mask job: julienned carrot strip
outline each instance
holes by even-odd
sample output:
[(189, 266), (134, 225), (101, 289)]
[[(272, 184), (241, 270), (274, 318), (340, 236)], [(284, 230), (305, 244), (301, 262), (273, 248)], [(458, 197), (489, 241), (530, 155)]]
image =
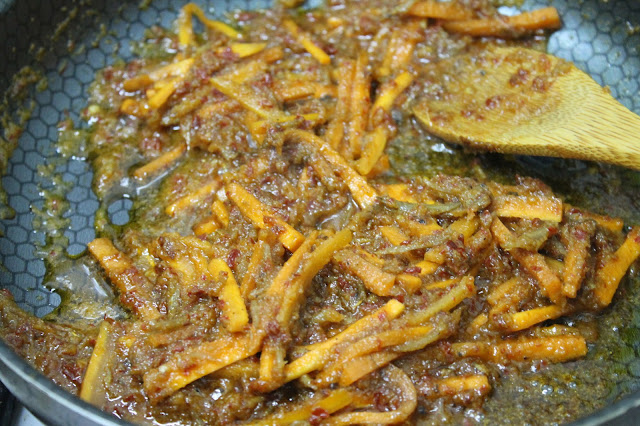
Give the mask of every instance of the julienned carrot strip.
[(606, 261), (605, 265), (596, 272), (596, 287), (594, 291), (597, 301), (601, 308), (609, 305), (619, 285), (620, 281), (630, 266), (640, 255), (640, 227), (634, 227), (629, 233), (620, 248)]
[(242, 213), (256, 226), (262, 229), (266, 228), (265, 217), (268, 217), (279, 226), (283, 230), (278, 234), (278, 238), (283, 245), (292, 252), (296, 250), (304, 240), (304, 236), (283, 220), (277, 216), (273, 210), (261, 202), (254, 196), (242, 187), (234, 182), (226, 186), (227, 193), (229, 197), (238, 207)]
[(339, 176), (344, 180), (354, 199), (362, 209), (369, 207), (376, 201), (377, 193), (374, 188), (370, 186), (366, 179), (353, 169), (344, 159), (339, 153), (334, 150), (322, 139), (311, 132), (296, 129), (287, 131), (285, 137), (292, 137), (306, 144), (325, 159), (334, 169)]
[(223, 307), (224, 321), (227, 327), (230, 332), (241, 332), (248, 323), (248, 313), (238, 285), (229, 266), (222, 259), (212, 259), (208, 266), (209, 273), (216, 279), (221, 273), (226, 275), (225, 281), (220, 290), (218, 296), (223, 303)]
[(518, 15), (512, 16), (502, 16), (498, 18), (464, 20), (443, 22), (443, 28), (448, 31), (479, 37), (517, 37), (525, 33), (541, 29), (556, 29), (561, 27), (561, 21), (557, 10), (553, 7), (548, 7), (529, 12), (524, 12)]
[(424, 0), (416, 2), (408, 9), (407, 14), (418, 17), (427, 18), (433, 18), (447, 20), (470, 20), (473, 16), (473, 11), (459, 4), (452, 1), (448, 2), (441, 2), (434, 0)]
[(123, 304), (139, 315), (143, 320), (152, 320), (160, 317), (160, 313), (153, 304), (146, 288), (151, 287), (151, 284), (145, 275), (137, 269), (130, 258), (125, 254), (119, 251), (108, 238), (97, 238), (87, 245), (89, 251), (104, 269), (108, 277), (120, 292), (120, 298)]
[(331, 57), (325, 52), (314, 42), (312, 40), (308, 34), (300, 29), (291, 19), (286, 19), (282, 22), (284, 26), (301, 45), (319, 62), (326, 65), (331, 63)]
[(185, 153), (187, 148), (186, 144), (182, 143), (181, 144), (159, 156), (148, 163), (136, 169), (133, 174), (136, 179), (143, 179), (162, 170), (163, 170), (176, 161)]
[(166, 214), (173, 217), (180, 212), (200, 202), (207, 197), (213, 194), (218, 190), (220, 183), (216, 181), (215, 182), (211, 182), (180, 198), (174, 202), (168, 205), (165, 209)]

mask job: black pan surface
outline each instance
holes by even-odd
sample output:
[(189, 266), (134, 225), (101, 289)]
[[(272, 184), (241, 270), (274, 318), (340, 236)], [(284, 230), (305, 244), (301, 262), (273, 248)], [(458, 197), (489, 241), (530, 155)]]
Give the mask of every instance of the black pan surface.
[[(130, 41), (142, 39), (145, 28), (155, 24), (170, 27), (184, 1), (159, 0), (149, 1), (70, 0), (0, 0), (0, 93), (6, 93), (13, 76), (27, 65), (45, 75), (46, 87), (32, 88), (24, 102), (10, 95), (7, 104), (10, 109), (32, 105), (33, 109), (13, 154), (8, 160), (7, 175), (1, 180), (8, 196), (8, 204), (15, 212), (15, 217), (0, 221), (0, 229), (4, 235), (0, 240), (0, 287), (9, 289), (21, 307), (39, 316), (49, 314), (60, 302), (60, 296), (43, 285), (46, 272), (44, 262), (35, 254), (34, 246), (42, 242), (45, 236), (33, 227), (33, 209), (41, 208), (43, 202), (40, 191), (51, 186), (51, 181), (38, 171), (58, 156), (55, 150), (58, 123), (68, 117), (78, 124), (80, 114), (85, 105), (88, 89), (96, 71), (120, 58), (132, 59)], [(574, 62), (601, 84), (609, 87), (613, 96), (634, 112), (640, 113), (640, 3), (636, 0), (526, 0), (521, 8), (527, 10), (546, 6), (550, 3), (558, 9), (565, 25), (550, 38), (549, 52)], [(30, 367), (0, 341), (0, 378), (11, 391), (37, 415), (52, 424), (78, 425), (97, 424), (117, 424), (115, 419), (100, 412), (64, 392)], [(72, 255), (80, 254), (94, 237), (93, 216), (99, 204), (91, 190), (91, 173), (86, 163), (79, 158), (56, 165), (56, 172), (72, 188), (67, 196), (70, 206), (68, 213), (69, 225), (64, 234), (69, 240), (68, 252)], [(640, 341), (630, 341), (631, 355), (619, 361), (628, 378), (613, 387), (609, 408), (581, 420), (582, 424), (637, 424), (640, 401)], [(540, 158), (516, 158), (516, 162), (553, 184), (595, 170), (581, 162), (569, 162)], [(601, 212), (622, 217), (634, 224), (640, 224), (640, 191), (640, 173), (625, 172), (630, 182), (618, 182), (629, 194), (629, 206), (601, 205)], [(226, 11), (237, 8), (266, 8), (271, 4), (265, 0), (223, 1), (217, 0), (196, 0), (211, 15), (222, 17)], [(108, 210), (113, 223), (126, 222), (130, 200), (115, 199)], [(640, 331), (640, 314), (629, 327)], [(631, 285), (640, 285), (637, 279)]]

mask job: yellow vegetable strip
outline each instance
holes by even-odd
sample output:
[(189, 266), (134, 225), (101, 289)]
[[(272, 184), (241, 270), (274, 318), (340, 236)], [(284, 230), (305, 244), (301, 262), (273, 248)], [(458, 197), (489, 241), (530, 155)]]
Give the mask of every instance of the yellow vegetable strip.
[(349, 361), (365, 356), (374, 352), (379, 352), (389, 347), (400, 345), (416, 340), (420, 340), (434, 331), (434, 326), (430, 326), (408, 327), (399, 329), (383, 331), (379, 333), (368, 336), (352, 344), (339, 353), (338, 358), (319, 373), (314, 382), (315, 385), (326, 386), (338, 382), (344, 373), (346, 365)]
[(549, 305), (551, 306), (540, 307), (515, 313), (503, 314), (499, 316), (499, 324), (506, 330), (510, 332), (514, 332), (526, 329), (534, 325), (544, 321), (557, 318), (563, 315), (566, 311), (566, 309), (557, 305)]
[(222, 273), (226, 274), (226, 279), (218, 295), (223, 304), (222, 311), (223, 309), (224, 319), (227, 329), (231, 332), (235, 332), (242, 331), (249, 321), (247, 310), (238, 285), (231, 270), (223, 260), (219, 259), (212, 259), (208, 266), (209, 273), (216, 279)]
[(266, 48), (267, 44), (263, 42), (261, 43), (231, 43), (229, 46), (230, 50), (239, 57), (242, 58), (254, 55), (262, 51)]
[(300, 268), (296, 275), (285, 289), (283, 302), (280, 308), (277, 319), (282, 324), (288, 324), (300, 304), (301, 300), (305, 293), (308, 286), (313, 278), (324, 266), (328, 264), (335, 253), (348, 245), (351, 241), (353, 236), (351, 230), (347, 229), (343, 229), (319, 244), (319, 245), (302, 260)]
[(371, 78), (367, 70), (368, 58), (366, 54), (361, 52), (355, 64), (352, 91), (349, 110), (350, 114), (349, 119), (349, 131), (348, 135), (349, 147), (348, 155), (354, 159), (359, 157), (361, 153), (364, 138), (368, 121), (368, 116), (371, 102), (370, 95)]
[(269, 105), (268, 101), (259, 97), (255, 92), (246, 86), (218, 77), (213, 77), (209, 80), (215, 88), (230, 98), (235, 100), (246, 109), (255, 113), (259, 116), (265, 119), (272, 119), (288, 115), (274, 106), (269, 107), (264, 105)]
[(151, 287), (151, 283), (135, 266), (129, 257), (117, 249), (109, 239), (105, 238), (97, 238), (87, 245), (89, 251), (99, 262), (105, 271), (109, 279), (116, 287), (120, 293), (120, 299), (123, 304), (137, 314), (144, 320), (153, 320), (160, 317), (160, 313), (152, 303), (151, 298), (146, 289)]
[(398, 227), (394, 226), (381, 226), (380, 229), (381, 234), (394, 245), (399, 245), (409, 240), (409, 237), (402, 232)]
[(150, 111), (148, 103), (141, 100), (137, 100), (132, 98), (128, 98), (122, 101), (119, 111), (125, 114), (130, 115), (141, 118), (147, 117)]
[(452, 343), (451, 352), (459, 357), (476, 357), (488, 361), (498, 362), (544, 360), (551, 362), (563, 362), (582, 357), (587, 353), (586, 341), (582, 336), (569, 335), (527, 338), (505, 341), (499, 343), (489, 342), (472, 342)]
[(384, 271), (378, 266), (370, 262), (356, 253), (350, 250), (343, 250), (334, 256), (337, 262), (352, 274), (361, 279), (368, 290), (379, 296), (389, 296), (396, 279), (395, 275), (389, 273)]
[(515, 217), (529, 219), (537, 219), (554, 222), (558, 223), (562, 221), (563, 213), (563, 207), (560, 199), (553, 197), (531, 196), (524, 196), (505, 195), (494, 198), (494, 206), (496, 213), (499, 217)]
[(301, 45), (320, 63), (325, 65), (331, 63), (331, 57), (313, 42), (308, 34), (300, 29), (291, 19), (285, 19), (282, 23), (284, 26)]
[(356, 163), (355, 167), (358, 172), (363, 175), (368, 175), (374, 168), (383, 154), (388, 140), (388, 130), (383, 127), (377, 127), (374, 131), (368, 134), (367, 142), (361, 156)]
[(584, 211), (565, 203), (564, 206), (564, 210), (565, 214), (576, 214), (580, 216), (585, 218), (592, 219), (600, 226), (609, 230), (615, 233), (621, 232), (623, 229), (624, 223), (622, 219), (618, 218), (613, 218), (608, 216), (596, 214), (591, 212)]
[(572, 232), (572, 236), (567, 243), (566, 252), (564, 259), (564, 268), (562, 272), (563, 284), (562, 291), (564, 295), (571, 298), (575, 298), (586, 274), (586, 264), (591, 248), (591, 235), (581, 230), (580, 231)]
[(375, 312), (360, 319), (349, 326), (343, 331), (337, 335), (321, 343), (308, 346), (308, 352), (288, 364), (285, 368), (285, 373), (286, 381), (290, 381), (310, 372), (322, 368), (328, 360), (333, 349), (340, 344), (356, 337), (362, 333), (373, 330), (381, 326), (398, 317), (404, 311), (404, 305), (399, 301), (392, 299)]
[(178, 19), (178, 37), (179, 43), (183, 46), (192, 45), (194, 40), (193, 29), (191, 20), (192, 16), (196, 16), (207, 28), (217, 31), (233, 39), (237, 39), (240, 38), (240, 33), (228, 25), (218, 21), (208, 19), (200, 7), (193, 3), (187, 3), (181, 10)]
[[(553, 302), (560, 305), (564, 302), (564, 296), (562, 293), (562, 283), (558, 276), (554, 273), (546, 262), (544, 256), (538, 253), (532, 253), (522, 249), (517, 248), (511, 250), (510, 253), (518, 263), (522, 265), (525, 270), (537, 280), (541, 288), (548, 298)], [(500, 245), (503, 247), (510, 237), (511, 231), (497, 218), (492, 222), (491, 229), (492, 233)]]
[(200, 237), (201, 236), (206, 236), (212, 233), (216, 230), (220, 228), (220, 225), (217, 219), (213, 215), (205, 218), (193, 226), (192, 230), (196, 236)]
[(488, 394), (492, 388), (486, 375), (480, 374), (475, 375), (451, 377), (437, 380), (430, 387), (431, 392), (422, 392), (427, 398), (432, 399), (443, 397), (453, 397), (465, 393), (472, 393), (476, 398)]
[(417, 392), (410, 378), (403, 371), (391, 365), (384, 370), (384, 381), (390, 385), (397, 395), (394, 399), (395, 401), (395, 409), (387, 411), (354, 411), (335, 415), (324, 421), (326, 425), (337, 426), (357, 424), (401, 424), (414, 412), (417, 406)]
[(211, 207), (212, 212), (216, 218), (224, 227), (228, 226), (229, 222), (229, 213), (226, 207), (223, 202), (219, 200), (215, 200)]
[(257, 278), (260, 270), (261, 264), (266, 252), (266, 242), (262, 240), (259, 240), (254, 247), (246, 272), (241, 282), (240, 288), (244, 301), (249, 301), (251, 292), (255, 289), (257, 282)]
[(290, 122), (299, 118), (302, 118), (307, 121), (312, 122), (316, 122), (321, 116), (317, 113), (311, 113), (307, 114), (303, 114), (298, 116), (293, 115), (287, 116), (283, 116), (273, 120), (258, 120), (251, 122), (248, 126), (253, 138), (259, 143), (263, 142), (266, 135), (268, 129), (270, 125), (277, 123), (283, 123)]
[(156, 368), (149, 370), (143, 377), (143, 384), (146, 395), (153, 400), (156, 401), (168, 396), (192, 382), (214, 372), (235, 362), (253, 355), (260, 351), (263, 335), (252, 330), (245, 333), (225, 336), (213, 341), (200, 344), (188, 348), (171, 356), (168, 361)]
[(407, 12), (409, 14), (413, 16), (425, 18), (432, 18), (448, 20), (467, 20), (473, 18), (473, 11), (465, 7), (454, 1), (445, 1), (443, 2), (435, 0), (424, 0), (413, 3)]
[(188, 58), (180, 61), (174, 62), (152, 71), (148, 73), (148, 76), (152, 82), (158, 82), (172, 78), (179, 77), (184, 78), (188, 72), (191, 68), (194, 62), (194, 58)]
[(104, 381), (106, 377), (106, 369), (108, 365), (110, 355), (114, 353), (113, 326), (107, 321), (102, 321), (100, 325), (99, 333), (85, 373), (83, 378), (79, 396), (83, 400), (95, 405), (102, 406), (106, 397), (106, 390)]
[(150, 97), (148, 92), (148, 103), (149, 107), (153, 109), (157, 109), (164, 105), (172, 94), (177, 88), (179, 84), (182, 80), (181, 78), (175, 78), (170, 80), (163, 85), (157, 90), (155, 90)]
[(333, 117), (328, 126), (325, 137), (329, 145), (334, 149), (340, 149), (342, 141), (345, 135), (348, 117), (355, 66), (352, 61), (342, 61), (338, 68), (338, 97)]
[(276, 232), (279, 240), (289, 251), (294, 252), (304, 240), (304, 236), (275, 214), (272, 209), (264, 204), (238, 184), (231, 183), (226, 186), (226, 191), (229, 197), (245, 216), (257, 227), (263, 229), (269, 227), (265, 222), (265, 217), (268, 217), (281, 229)]
[(282, 425), (308, 421), (314, 413), (319, 411), (325, 413), (331, 414), (351, 404), (354, 399), (352, 393), (346, 389), (342, 388), (333, 391), (327, 396), (320, 400), (311, 401), (300, 407), (289, 411), (283, 411), (264, 419), (248, 423), (248, 426), (263, 426)]
[(392, 350), (388, 349), (382, 351), (369, 354), (355, 358), (346, 362), (342, 368), (342, 373), (339, 379), (340, 386), (348, 386), (365, 376), (383, 367), (404, 353), (396, 352)]
[(424, 324), (428, 321), (435, 315), (440, 312), (451, 310), (465, 299), (472, 296), (475, 292), (474, 277), (470, 276), (465, 276), (452, 288), (440, 298), (429, 305), (424, 309), (407, 314), (407, 322), (411, 325), (417, 325)]
[(204, 185), (192, 192), (180, 198), (174, 202), (168, 205), (165, 209), (166, 214), (173, 217), (191, 207), (202, 202), (203, 200), (212, 195), (220, 188), (220, 184), (217, 180)]
[(501, 16), (497, 18), (489, 19), (475, 19), (455, 21), (447, 21), (442, 24), (443, 28), (447, 31), (479, 37), (516, 37), (526, 32), (534, 31), (540, 29), (555, 29), (560, 28), (562, 24), (557, 10), (553, 7), (547, 7), (540, 9), (511, 16)]
[(414, 275), (406, 274), (398, 274), (396, 277), (396, 282), (400, 287), (404, 289), (407, 294), (412, 294), (416, 292), (422, 285), (422, 281), (420, 277)]
[(640, 254), (640, 227), (634, 227), (629, 233), (621, 246), (605, 263), (596, 273), (596, 285), (594, 293), (600, 307), (605, 307), (609, 305), (617, 289), (622, 278), (626, 273), (631, 264), (637, 259)]
[(181, 142), (179, 145), (168, 151), (144, 165), (136, 169), (133, 174), (136, 179), (144, 179), (165, 169), (170, 165), (178, 160), (187, 151), (187, 145)]
[(373, 106), (372, 111), (375, 112), (379, 107), (385, 111), (390, 111), (390, 110), (398, 96), (412, 83), (414, 78), (413, 75), (406, 71), (404, 71), (393, 79), (386, 83), (379, 89), (379, 93)]
[(375, 202), (377, 195), (376, 191), (368, 184), (367, 180), (350, 167), (343, 158), (320, 138), (312, 133), (306, 131), (294, 129), (286, 132), (286, 136), (295, 138), (305, 143), (324, 158), (327, 162), (333, 166), (339, 176), (343, 178), (358, 205), (363, 209), (370, 206)]

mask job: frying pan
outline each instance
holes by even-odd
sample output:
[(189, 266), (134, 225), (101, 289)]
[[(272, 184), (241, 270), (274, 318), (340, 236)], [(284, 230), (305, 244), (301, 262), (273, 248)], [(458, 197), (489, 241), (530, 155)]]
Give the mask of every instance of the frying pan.
[[(15, 217), (0, 222), (4, 237), (0, 239), (0, 287), (10, 289), (20, 307), (39, 316), (49, 313), (60, 303), (59, 295), (42, 285), (45, 280), (45, 265), (34, 253), (34, 245), (43, 241), (43, 232), (34, 232), (32, 207), (41, 207), (42, 201), (39, 191), (51, 184), (38, 175), (38, 167), (57, 157), (53, 143), (57, 136), (57, 124), (68, 116), (78, 125), (80, 114), (85, 105), (89, 85), (96, 71), (120, 58), (127, 60), (133, 57), (130, 41), (142, 39), (145, 28), (155, 24), (170, 27), (184, 1), (163, 0), (146, 1), (74, 0), (0, 0), (0, 94), (7, 90), (14, 75), (26, 65), (42, 72), (47, 82), (46, 87), (31, 91), (34, 109), (8, 165), (7, 174), (2, 181)], [(562, 17), (565, 26), (551, 37), (548, 48), (551, 53), (575, 62), (598, 82), (609, 87), (613, 96), (634, 112), (640, 113), (640, 3), (635, 0), (552, 0)], [(33, 369), (0, 341), (0, 379), (18, 399), (45, 422), (56, 425), (114, 425), (123, 423), (68, 394)], [(70, 206), (67, 216), (71, 224), (64, 233), (69, 239), (68, 254), (78, 255), (93, 238), (93, 215), (99, 204), (91, 190), (91, 172), (82, 160), (72, 159), (57, 166), (57, 171), (72, 189), (67, 196)], [(608, 407), (579, 421), (583, 424), (634, 424), (640, 408), (640, 341), (629, 341), (626, 353), (632, 354), (619, 362), (630, 378), (613, 388)], [(606, 166), (585, 164), (581, 162), (535, 158), (515, 158), (515, 163), (552, 184), (607, 170)], [(600, 212), (620, 216), (637, 223), (640, 209), (637, 199), (640, 177), (636, 172), (623, 171), (623, 182), (612, 182), (592, 193), (586, 185), (585, 192), (592, 198), (606, 197), (606, 192), (619, 189), (628, 193), (626, 206), (607, 205), (606, 198), (599, 200)], [(219, 17), (231, 9), (264, 8), (271, 4), (265, 0), (226, 1), (196, 1), (209, 13)], [(126, 222), (130, 203), (126, 198), (112, 201), (109, 211), (113, 223)], [(525, 0), (522, 10), (532, 9), (548, 5), (548, 0)], [(640, 327), (640, 314), (635, 319), (629, 326)], [(16, 107), (27, 103), (10, 99), (11, 106)], [(488, 157), (487, 161), (507, 161), (500, 157)]]

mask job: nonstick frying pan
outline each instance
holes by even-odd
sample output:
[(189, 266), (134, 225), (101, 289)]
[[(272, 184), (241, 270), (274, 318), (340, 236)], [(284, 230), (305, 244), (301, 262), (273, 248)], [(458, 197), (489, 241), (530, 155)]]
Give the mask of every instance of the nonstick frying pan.
[[(8, 204), (16, 213), (14, 218), (3, 220), (0, 224), (4, 236), (0, 240), (0, 287), (9, 289), (21, 307), (39, 316), (49, 314), (60, 302), (60, 296), (45, 287), (45, 264), (34, 252), (34, 246), (43, 241), (43, 233), (34, 231), (32, 209), (43, 205), (40, 190), (51, 184), (39, 172), (39, 168), (57, 157), (54, 144), (58, 123), (68, 117), (78, 124), (86, 101), (88, 88), (96, 71), (120, 58), (133, 58), (130, 42), (142, 39), (146, 28), (155, 24), (170, 27), (184, 1), (34, 0), (0, 0), (0, 93), (6, 93), (14, 75), (27, 65), (43, 74), (46, 84), (30, 90), (26, 101), (8, 97), (8, 108), (33, 107), (17, 147), (8, 161), (7, 173), (2, 182), (8, 194)], [(599, 83), (609, 87), (613, 96), (634, 112), (640, 113), (640, 3), (636, 0), (526, 0), (521, 8), (526, 10), (546, 6), (550, 3), (558, 8), (565, 25), (550, 38), (548, 50), (555, 55), (568, 59), (587, 72)], [(99, 411), (62, 390), (32, 368), (0, 341), (0, 378), (10, 391), (46, 423), (62, 425), (120, 424), (116, 419)], [(67, 216), (70, 224), (64, 235), (69, 238), (68, 253), (78, 255), (93, 238), (93, 215), (99, 204), (91, 190), (91, 172), (82, 160), (72, 159), (56, 165), (56, 171), (72, 188), (67, 196), (70, 206)], [(615, 386), (609, 407), (582, 419), (582, 424), (635, 424), (634, 419), (640, 412), (640, 358), (640, 341), (629, 341), (631, 355), (622, 360), (616, 360), (631, 378)], [(539, 158), (516, 158), (516, 162), (531, 173), (553, 183), (595, 171), (583, 163)], [(230, 9), (265, 8), (271, 4), (265, 0), (248, 0), (238, 1), (196, 0), (208, 12), (219, 18)], [(605, 206), (604, 214), (621, 215), (626, 219), (640, 216), (640, 203), (634, 199), (634, 181), (640, 182), (640, 174), (627, 172), (630, 181), (617, 184), (629, 192), (629, 206)], [(117, 198), (109, 207), (110, 219), (115, 223), (126, 221), (130, 200)], [(640, 330), (640, 314), (637, 323), (628, 325)], [(624, 213), (631, 208), (635, 213)]]

